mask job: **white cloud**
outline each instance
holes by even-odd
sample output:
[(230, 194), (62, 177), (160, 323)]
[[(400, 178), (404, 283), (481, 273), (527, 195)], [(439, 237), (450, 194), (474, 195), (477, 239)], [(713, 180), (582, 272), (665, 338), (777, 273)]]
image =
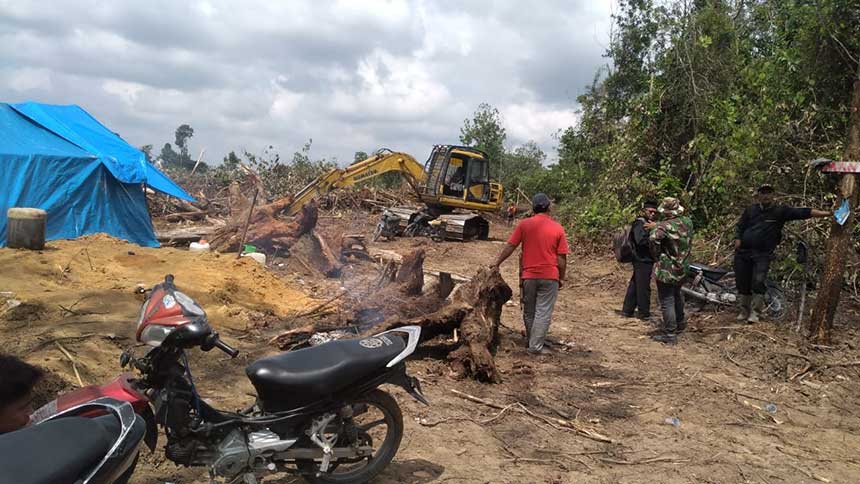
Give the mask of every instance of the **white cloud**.
[(510, 104), (500, 109), (504, 118), (508, 135), (518, 144), (527, 141), (532, 140), (541, 145), (544, 149), (553, 142), (553, 136), (557, 131), (573, 125), (577, 122), (577, 117), (572, 108), (564, 109), (553, 109), (538, 103)]
[(51, 74), (48, 69), (38, 68), (24, 68), (14, 70), (10, 73), (4, 82), (10, 88), (15, 91), (24, 92), (34, 90), (46, 90), (51, 89), (52, 85), (51, 78)]

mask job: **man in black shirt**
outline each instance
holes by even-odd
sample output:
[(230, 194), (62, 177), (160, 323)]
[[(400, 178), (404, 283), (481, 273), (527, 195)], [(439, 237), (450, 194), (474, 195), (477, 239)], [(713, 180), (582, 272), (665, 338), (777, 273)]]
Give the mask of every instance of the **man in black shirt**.
[(651, 288), (650, 284), (653, 267), (655, 262), (650, 250), (649, 233), (654, 224), (657, 213), (657, 202), (644, 202), (641, 216), (634, 221), (631, 228), (633, 251), (633, 274), (630, 280), (621, 311), (622, 316), (629, 317), (634, 317), (634, 311), (638, 306), (638, 318), (647, 321), (650, 317)]
[(797, 208), (773, 203), (774, 189), (769, 185), (763, 185), (757, 189), (757, 201), (744, 211), (736, 227), (734, 266), (740, 306), (737, 321), (758, 322), (760, 313), (763, 307), (767, 275), (773, 254), (782, 239), (782, 230), (785, 223), (789, 221), (832, 216), (832, 212), (823, 211), (809, 208)]

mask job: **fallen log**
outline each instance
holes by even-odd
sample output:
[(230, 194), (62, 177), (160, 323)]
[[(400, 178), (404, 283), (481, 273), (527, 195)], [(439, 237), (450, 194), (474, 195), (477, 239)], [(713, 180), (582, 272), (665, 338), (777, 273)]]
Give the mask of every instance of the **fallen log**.
[(318, 264), (320, 271), (328, 277), (337, 277), (340, 275), (343, 265), (322, 236), (315, 231), (311, 231), (309, 235), (313, 248), (313, 259)]
[(208, 209), (203, 211), (181, 212), (168, 214), (161, 218), (169, 222), (178, 222), (186, 220), (203, 220), (209, 213)]

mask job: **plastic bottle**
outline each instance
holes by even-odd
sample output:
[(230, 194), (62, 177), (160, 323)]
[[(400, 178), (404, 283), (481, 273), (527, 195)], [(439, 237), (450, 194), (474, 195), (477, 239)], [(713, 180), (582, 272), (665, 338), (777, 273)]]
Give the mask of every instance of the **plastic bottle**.
[(263, 265), (267, 264), (266, 263), (266, 258), (265, 254), (257, 252), (253, 252), (251, 253), (245, 253), (240, 257), (249, 257), (259, 263)]
[(664, 419), (664, 423), (670, 425), (677, 428), (680, 427), (681, 421), (680, 423), (680, 418), (672, 416), (674, 417), (667, 417)]
[(190, 252), (206, 252), (210, 251), (210, 245), (206, 240), (202, 239), (198, 242), (192, 242), (189, 247)]

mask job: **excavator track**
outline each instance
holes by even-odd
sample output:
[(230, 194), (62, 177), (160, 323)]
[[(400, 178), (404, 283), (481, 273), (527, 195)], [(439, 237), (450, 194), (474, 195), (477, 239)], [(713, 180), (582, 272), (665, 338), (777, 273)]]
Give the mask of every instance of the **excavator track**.
[[(489, 234), (489, 220), (476, 213), (451, 213), (439, 215), (434, 221), (439, 221), (438, 227), (444, 231), (444, 240), (453, 240), (466, 241), (475, 239), (486, 240)], [(412, 223), (421, 210), (417, 207), (401, 206), (388, 208), (389, 211), (399, 216), (399, 229), (401, 233), (405, 232), (410, 223)]]

